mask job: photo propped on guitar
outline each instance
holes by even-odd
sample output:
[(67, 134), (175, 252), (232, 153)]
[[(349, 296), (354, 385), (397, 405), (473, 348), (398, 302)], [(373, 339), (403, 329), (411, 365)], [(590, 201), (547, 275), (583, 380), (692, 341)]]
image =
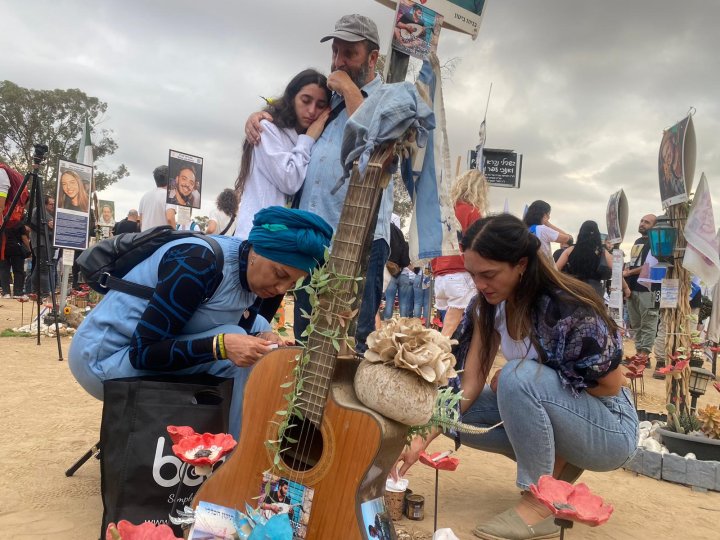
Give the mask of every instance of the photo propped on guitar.
[[(322, 316), (308, 337), (307, 348), (311, 356), (301, 373), (294, 373), (302, 349), (295, 347), (276, 350), (265, 356), (254, 367), (245, 388), (242, 429), (237, 448), (221, 468), (202, 485), (193, 502), (194, 509), (202, 501), (233, 508), (243, 509), (246, 503), (256, 508), (266, 494), (262, 489), (264, 473), (270, 473), (290, 486), (289, 498), (293, 503), (302, 502), (301, 510), (292, 513), (293, 538), (358, 540), (371, 538), (380, 529), (384, 538), (395, 538), (394, 529), (385, 511), (383, 499), (386, 479), (405, 442), (406, 427), (362, 406), (355, 394), (352, 381), (359, 361), (353, 355), (341, 356), (336, 352), (337, 342), (328, 336), (339, 328), (346, 332), (347, 324), (340, 311), (356, 296), (354, 279), (344, 280), (341, 290), (317, 299), (334, 316)], [(387, 143), (374, 150), (364, 174), (360, 174), (355, 163), (326, 271), (339, 276), (359, 276), (373, 237), (381, 196), (390, 179), (388, 167), (395, 151), (395, 143)], [(297, 386), (298, 379), (303, 381), (297, 404), (303, 417), (290, 421), (296, 426), (286, 431), (277, 454), (281, 467), (274, 465), (276, 455), (265, 442), (278, 440), (278, 424), (284, 419), (275, 412), (287, 408), (286, 393)]]

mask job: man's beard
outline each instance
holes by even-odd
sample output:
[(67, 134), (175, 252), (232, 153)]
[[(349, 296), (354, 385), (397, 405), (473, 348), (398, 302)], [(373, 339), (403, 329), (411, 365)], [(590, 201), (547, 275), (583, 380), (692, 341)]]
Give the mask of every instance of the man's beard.
[[(366, 60), (357, 70), (353, 70), (343, 69), (341, 70), (346, 72), (353, 82), (359, 89), (363, 87), (366, 83), (370, 71), (369, 64), (369, 60)], [(331, 67), (331, 72), (337, 70), (333, 64)]]

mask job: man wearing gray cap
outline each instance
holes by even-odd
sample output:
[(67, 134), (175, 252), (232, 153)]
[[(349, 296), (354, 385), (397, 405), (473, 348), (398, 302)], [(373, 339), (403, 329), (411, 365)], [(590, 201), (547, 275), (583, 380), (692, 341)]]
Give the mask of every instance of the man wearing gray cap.
[[(321, 136), (313, 147), (298, 208), (320, 215), (336, 230), (348, 187), (347, 182), (332, 195), (331, 192), (342, 176), (341, 150), (344, 129), (348, 119), (362, 103), (366, 97), (383, 85), (380, 76), (375, 73), (379, 52), (379, 37), (377, 28), (373, 20), (361, 15), (353, 14), (344, 16), (337, 21), (334, 31), (322, 38), (321, 42), (332, 41), (332, 53), (331, 72), (327, 80), (328, 87), (333, 91), (330, 117)], [(392, 181), (382, 196), (367, 270), (365, 288), (359, 312), (356, 335), (356, 350), (361, 353), (366, 350), (366, 338), (375, 326), (375, 315), (379, 307), (382, 295), (383, 269), (389, 256), (390, 224), (393, 202), (393, 186)], [(309, 322), (301, 316), (301, 308), (308, 312), (310, 308), (306, 293), (296, 294), (294, 331), (297, 340)], [(247, 139), (257, 145), (260, 137), (260, 119), (269, 119), (268, 113), (254, 113), (248, 120), (245, 127)]]

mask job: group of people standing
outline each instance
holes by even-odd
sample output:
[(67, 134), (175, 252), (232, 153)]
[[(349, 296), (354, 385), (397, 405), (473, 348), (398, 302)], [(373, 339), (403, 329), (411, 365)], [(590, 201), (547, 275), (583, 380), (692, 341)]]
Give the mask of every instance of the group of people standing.
[[(286, 344), (261, 313), (274, 313), (273, 303), (320, 264), (338, 224), (348, 184), (336, 188), (344, 170), (340, 157), (345, 125), (364, 100), (385, 86), (375, 71), (380, 45), (376, 23), (360, 14), (339, 18), (333, 31), (320, 40), (332, 42), (331, 74), (326, 77), (314, 70), (304, 70), (293, 77), (282, 96), (247, 120), (239, 174), (233, 192), (239, 202), (218, 198), (218, 212), (210, 223), (223, 254), (220, 258), (201, 236), (170, 242), (139, 264), (124, 278), (154, 288), (150, 301), (111, 290), (79, 327), (70, 347), (69, 366), (76, 379), (91, 394), (102, 400), (104, 379), (171, 372), (179, 374), (209, 373), (235, 379), (229, 429), (236, 438), (241, 430), (243, 392), (250, 368), (275, 345)], [(485, 216), (486, 198), (475, 172), (459, 178), (453, 191), (455, 212), (463, 230), (463, 257), (435, 259), (436, 295), (446, 308), (447, 334), (455, 324), (461, 339), (457, 358), (464, 371), (454, 385), (463, 390), (462, 421), (483, 427), (505, 422), (485, 436), (460, 436), (460, 442), (487, 451), (503, 453), (517, 462), (517, 484), (525, 493), (511, 509), (479, 525), (473, 533), (480, 538), (541, 539), (558, 532), (547, 512), (526, 490), (545, 473), (573, 481), (583, 469), (612, 470), (631, 456), (637, 440), (637, 418), (617, 367), (622, 357), (622, 342), (616, 325), (607, 315), (603, 302), (590, 286), (556, 270), (543, 242), (561, 241), (563, 232), (549, 225), (549, 206), (532, 225), (509, 215)], [(363, 354), (381, 302), (384, 270), (390, 254), (393, 185), (383, 191), (365, 278), (355, 337), (357, 353)], [(175, 210), (166, 206), (167, 167), (154, 173), (157, 188), (144, 196), (138, 210), (142, 230), (157, 224), (174, 224)], [(405, 474), (437, 432), (428, 437), (413, 440), (398, 461), (394, 474)], [(308, 297), (296, 295), (294, 331), (299, 337), (308, 324), (300, 312), (312, 310)], [(487, 383), (497, 351), (501, 350), (509, 363)], [(400, 279), (411, 271), (408, 259), (397, 260)], [(249, 307), (258, 305), (261, 314), (246, 320)]]

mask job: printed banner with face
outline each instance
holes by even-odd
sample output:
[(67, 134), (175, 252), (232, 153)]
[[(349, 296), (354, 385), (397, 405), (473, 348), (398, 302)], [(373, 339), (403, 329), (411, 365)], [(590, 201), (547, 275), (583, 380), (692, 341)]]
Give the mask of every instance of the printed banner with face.
[(675, 204), (686, 202), (691, 189), (694, 174), (696, 155), (696, 146), (694, 128), (691, 115), (664, 131), (660, 147), (658, 162), (660, 195), (663, 207), (666, 208)]
[(57, 180), (56, 213), (53, 226), (53, 243), (56, 247), (80, 250), (86, 249), (88, 244), (90, 192), (93, 179), (93, 166), (63, 160), (59, 160), (57, 169), (58, 173)]
[(185, 207), (199, 209), (201, 205), (202, 177), (203, 158), (172, 150), (170, 150), (168, 167), (169, 171), (167, 194), (166, 203)]
[(115, 224), (115, 212), (114, 201), (99, 200), (98, 205), (98, 219), (97, 226), (100, 227), (102, 238), (108, 238)]
[(392, 44), (396, 50), (419, 59), (425, 59), (431, 51), (436, 53), (440, 30), (442, 26), (443, 17), (425, 6), (408, 0), (400, 0), (397, 7)]
[(611, 195), (608, 203), (606, 216), (607, 232), (607, 241), (613, 244), (622, 242), (626, 230), (628, 217), (628, 202), (623, 190), (621, 189)]
[[(442, 26), (470, 35), (473, 40), (477, 38), (484, 11), (485, 0), (418, 0), (422, 5), (440, 15), (444, 18)], [(404, 3), (409, 4), (409, 0), (376, 0), (394, 10), (398, 3)]]

